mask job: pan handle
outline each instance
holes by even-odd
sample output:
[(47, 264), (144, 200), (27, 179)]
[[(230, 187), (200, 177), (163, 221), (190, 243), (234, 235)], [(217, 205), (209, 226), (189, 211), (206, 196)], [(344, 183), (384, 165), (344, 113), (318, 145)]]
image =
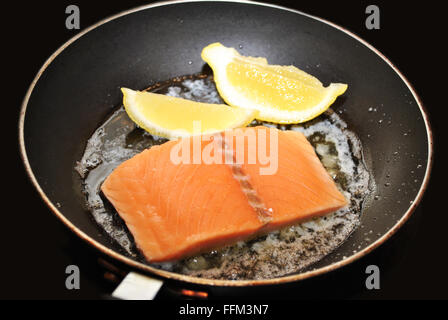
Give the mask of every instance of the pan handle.
[(137, 273), (133, 272), (129, 272), (124, 278), (112, 294), (112, 297), (116, 299), (129, 300), (153, 300), (156, 296), (162, 287), (163, 281), (156, 279)]
[(129, 270), (125, 266), (119, 267), (110, 261), (103, 258), (98, 258), (98, 262), (101, 267), (104, 268), (104, 279), (114, 284), (118, 284), (112, 295), (104, 295), (103, 298), (109, 300), (113, 299), (134, 300), (170, 299), (187, 299), (191, 300), (195, 299), (202, 300), (209, 298), (209, 292), (199, 291), (195, 289), (188, 289), (178, 285), (175, 285), (165, 282), (161, 279), (154, 278)]
[(161, 280), (153, 278), (134, 272), (129, 272), (124, 278), (114, 291), (111, 296), (105, 296), (106, 299), (135, 300), (152, 300), (156, 298), (165, 299), (171, 299), (204, 300), (209, 298), (209, 294), (207, 292), (181, 288), (170, 287), (168, 284)]

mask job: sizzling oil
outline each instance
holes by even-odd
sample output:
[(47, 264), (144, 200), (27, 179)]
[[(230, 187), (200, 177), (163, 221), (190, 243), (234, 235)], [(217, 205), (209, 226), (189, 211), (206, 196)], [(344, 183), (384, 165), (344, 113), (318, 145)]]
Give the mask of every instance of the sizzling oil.
[[(370, 176), (362, 160), (362, 146), (355, 134), (347, 129), (346, 123), (335, 113), (329, 111), (316, 119), (303, 125), (278, 125), (255, 121), (251, 125), (263, 125), (278, 128), (282, 130), (294, 130), (303, 132), (315, 149), (324, 166), (334, 179), (339, 188), (350, 202), (348, 207), (328, 215), (305, 222), (295, 226), (285, 228), (254, 239), (178, 261), (152, 265), (166, 270), (199, 277), (219, 279), (267, 279), (297, 272), (311, 265), (338, 247), (359, 225), (362, 202), (369, 193), (372, 186)], [(135, 245), (132, 236), (117, 213), (100, 192), (100, 186), (109, 174), (121, 163), (151, 146), (164, 143), (166, 139), (154, 136), (138, 128), (128, 117), (121, 106), (96, 131), (89, 140), (83, 157), (75, 168), (83, 179), (87, 204), (96, 222), (131, 258), (145, 261)], [(223, 103), (211, 78), (206, 75), (199, 75), (174, 79), (151, 87), (151, 91), (201, 102), (214, 103)]]

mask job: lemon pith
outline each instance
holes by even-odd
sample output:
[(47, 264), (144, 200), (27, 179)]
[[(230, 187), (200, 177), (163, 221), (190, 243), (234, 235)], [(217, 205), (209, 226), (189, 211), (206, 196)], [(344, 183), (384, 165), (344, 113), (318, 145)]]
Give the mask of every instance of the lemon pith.
[(226, 105), (201, 103), (179, 98), (167, 96), (160, 94), (136, 91), (122, 87), (123, 99), (123, 103), (128, 116), (139, 126), (150, 133), (155, 135), (172, 139), (194, 135), (205, 134), (210, 134), (234, 128), (246, 126), (253, 121), (257, 113), (257, 110), (234, 108)]
[(313, 119), (328, 109), (338, 96), (344, 93), (348, 86), (344, 84), (337, 83), (324, 87), (318, 79), (293, 66), (268, 65), (267, 59), (242, 56), (234, 49), (225, 47), (219, 43), (215, 43), (203, 48), (202, 57), (212, 68), (217, 88), (222, 98), (231, 106), (242, 108), (254, 109), (259, 111), (257, 119), (267, 121), (286, 124), (291, 123), (300, 123)]

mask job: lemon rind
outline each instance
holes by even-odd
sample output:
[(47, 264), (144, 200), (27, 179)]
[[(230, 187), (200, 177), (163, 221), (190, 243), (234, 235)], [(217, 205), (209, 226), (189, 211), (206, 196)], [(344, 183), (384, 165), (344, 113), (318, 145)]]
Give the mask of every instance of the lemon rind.
[[(235, 107), (253, 109), (258, 110), (258, 115), (255, 119), (282, 124), (287, 124), (302, 123), (315, 118), (324, 112), (334, 103), (338, 96), (342, 95), (348, 88), (347, 84), (337, 83), (333, 83), (323, 89), (326, 93), (318, 104), (306, 110), (295, 111), (293, 110), (280, 110), (276, 108), (259, 104), (249, 99), (239, 92), (235, 90), (228, 80), (226, 74), (226, 69), (229, 63), (235, 60), (249, 58), (250, 63), (259, 64), (255, 61), (252, 61), (252, 57), (243, 57), (233, 48), (229, 48), (225, 47), (219, 43), (214, 43), (203, 49), (202, 56), (203, 60), (209, 64), (213, 71), (218, 92), (226, 103)], [(218, 60), (220, 63), (213, 63)]]
[[(121, 88), (123, 95), (123, 104), (126, 112), (133, 122), (146, 131), (153, 135), (166, 138), (173, 140), (186, 137), (194, 136), (195, 134), (187, 130), (179, 129), (174, 130), (165, 128), (141, 115), (134, 106), (137, 104), (135, 98), (139, 91), (135, 91), (127, 88)], [(240, 109), (241, 111), (245, 111), (244, 117), (241, 117), (241, 120), (231, 123), (227, 126), (220, 128), (205, 130), (200, 132), (199, 135), (208, 134), (212, 134), (235, 128), (247, 126), (249, 124), (256, 118), (258, 111), (249, 109)]]

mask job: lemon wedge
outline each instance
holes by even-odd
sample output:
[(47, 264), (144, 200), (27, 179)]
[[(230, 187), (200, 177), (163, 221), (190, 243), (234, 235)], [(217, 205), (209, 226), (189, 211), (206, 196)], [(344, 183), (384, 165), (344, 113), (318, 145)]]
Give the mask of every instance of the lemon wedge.
[(136, 91), (122, 87), (123, 99), (123, 104), (128, 115), (138, 126), (155, 135), (171, 139), (175, 139), (188, 136), (206, 134), (211, 134), (229, 129), (245, 126), (254, 120), (257, 113), (257, 110), (234, 108), (226, 105), (201, 103), (179, 98), (167, 96), (160, 94)]
[(293, 66), (268, 65), (267, 59), (242, 56), (233, 48), (228, 48), (219, 43), (213, 43), (202, 50), (202, 59), (208, 63), (213, 70), (215, 83), (222, 98), (231, 106), (258, 110), (257, 119), (281, 124), (300, 123), (313, 119), (328, 109), (338, 96), (344, 93), (348, 86), (344, 84), (337, 83), (324, 87), (318, 79)]

